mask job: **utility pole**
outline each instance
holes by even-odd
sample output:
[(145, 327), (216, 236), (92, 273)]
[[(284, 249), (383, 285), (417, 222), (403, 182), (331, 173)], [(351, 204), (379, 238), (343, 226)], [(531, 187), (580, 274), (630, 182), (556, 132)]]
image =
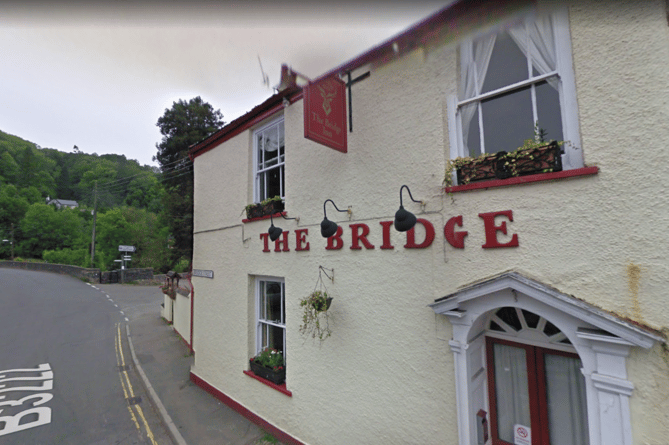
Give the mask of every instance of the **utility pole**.
[(96, 227), (97, 205), (97, 181), (95, 181), (94, 199), (93, 222), (92, 232), (91, 255), (91, 267), (94, 267), (95, 242)]
[(11, 227), (11, 239), (10, 243), (11, 249), (11, 259), (13, 262), (14, 258), (14, 225), (12, 222)]

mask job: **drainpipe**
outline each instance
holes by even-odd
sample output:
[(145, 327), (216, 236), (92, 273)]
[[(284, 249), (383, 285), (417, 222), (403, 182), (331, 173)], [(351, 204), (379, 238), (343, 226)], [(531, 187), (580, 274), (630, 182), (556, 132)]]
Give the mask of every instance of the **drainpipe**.
[(194, 355), (193, 340), (194, 334), (193, 336), (194, 328), (193, 330), (194, 322), (194, 297), (195, 293), (191, 278), (192, 276), (192, 266), (191, 270), (187, 277), (191, 289), (190, 308), (190, 340), (189, 344), (190, 354)]

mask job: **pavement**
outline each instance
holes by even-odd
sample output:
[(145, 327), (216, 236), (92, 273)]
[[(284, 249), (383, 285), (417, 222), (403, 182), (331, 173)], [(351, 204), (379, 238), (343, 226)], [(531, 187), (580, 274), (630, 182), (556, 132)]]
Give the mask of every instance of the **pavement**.
[(128, 319), (127, 332), (134, 365), (141, 377), (153, 406), (176, 445), (257, 445), (273, 443), (279, 445), (279, 442), (268, 442), (264, 431), (190, 381), (190, 370), (194, 360), (185, 342), (173, 328), (161, 317), (160, 312), (163, 295), (157, 286), (127, 285), (114, 284), (106, 285), (94, 284), (118, 303)]

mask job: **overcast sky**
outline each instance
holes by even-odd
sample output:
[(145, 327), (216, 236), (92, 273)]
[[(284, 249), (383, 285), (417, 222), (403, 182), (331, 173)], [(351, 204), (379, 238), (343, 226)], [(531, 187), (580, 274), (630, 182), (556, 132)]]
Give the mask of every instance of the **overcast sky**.
[(150, 2), (33, 2), (29, 1), (13, 4), (0, 1), (0, 130), (26, 139), (41, 146), (71, 152), (75, 144), (85, 153), (117, 153), (145, 164), (157, 165), (152, 159), (161, 136), (155, 124), (174, 101), (198, 96), (223, 113), (225, 122), (230, 122), (263, 101), (273, 93), (263, 84), (259, 58), (272, 86), (278, 84), (282, 62), (308, 77), (316, 77), (371, 48), (442, 8), (449, 1), (389, 2), (254, 2), (250, 1)]

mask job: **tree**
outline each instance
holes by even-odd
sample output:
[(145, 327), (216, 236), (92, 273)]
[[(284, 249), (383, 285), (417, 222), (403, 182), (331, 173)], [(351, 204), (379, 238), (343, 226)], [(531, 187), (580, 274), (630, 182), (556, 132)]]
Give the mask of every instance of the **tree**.
[(224, 125), (222, 113), (204, 101), (199, 96), (187, 102), (182, 100), (174, 102), (171, 109), (166, 109), (164, 115), (158, 119), (157, 125), (163, 137), (160, 143), (156, 145), (158, 152), (154, 159), (160, 163), (166, 193), (163, 198), (163, 212), (175, 241), (171, 260), (175, 262), (184, 257), (190, 261), (192, 257), (193, 207), (193, 168), (188, 155), (189, 147), (204, 139)]
[(56, 210), (54, 206), (40, 203), (36, 203), (29, 206), (24, 218), (20, 221), (20, 228), (22, 235), (18, 245), (18, 251), (20, 255), (35, 258), (41, 258), (44, 250), (50, 250), (68, 248), (80, 248), (87, 245), (90, 241), (88, 227), (79, 210), (75, 209), (66, 209)]

